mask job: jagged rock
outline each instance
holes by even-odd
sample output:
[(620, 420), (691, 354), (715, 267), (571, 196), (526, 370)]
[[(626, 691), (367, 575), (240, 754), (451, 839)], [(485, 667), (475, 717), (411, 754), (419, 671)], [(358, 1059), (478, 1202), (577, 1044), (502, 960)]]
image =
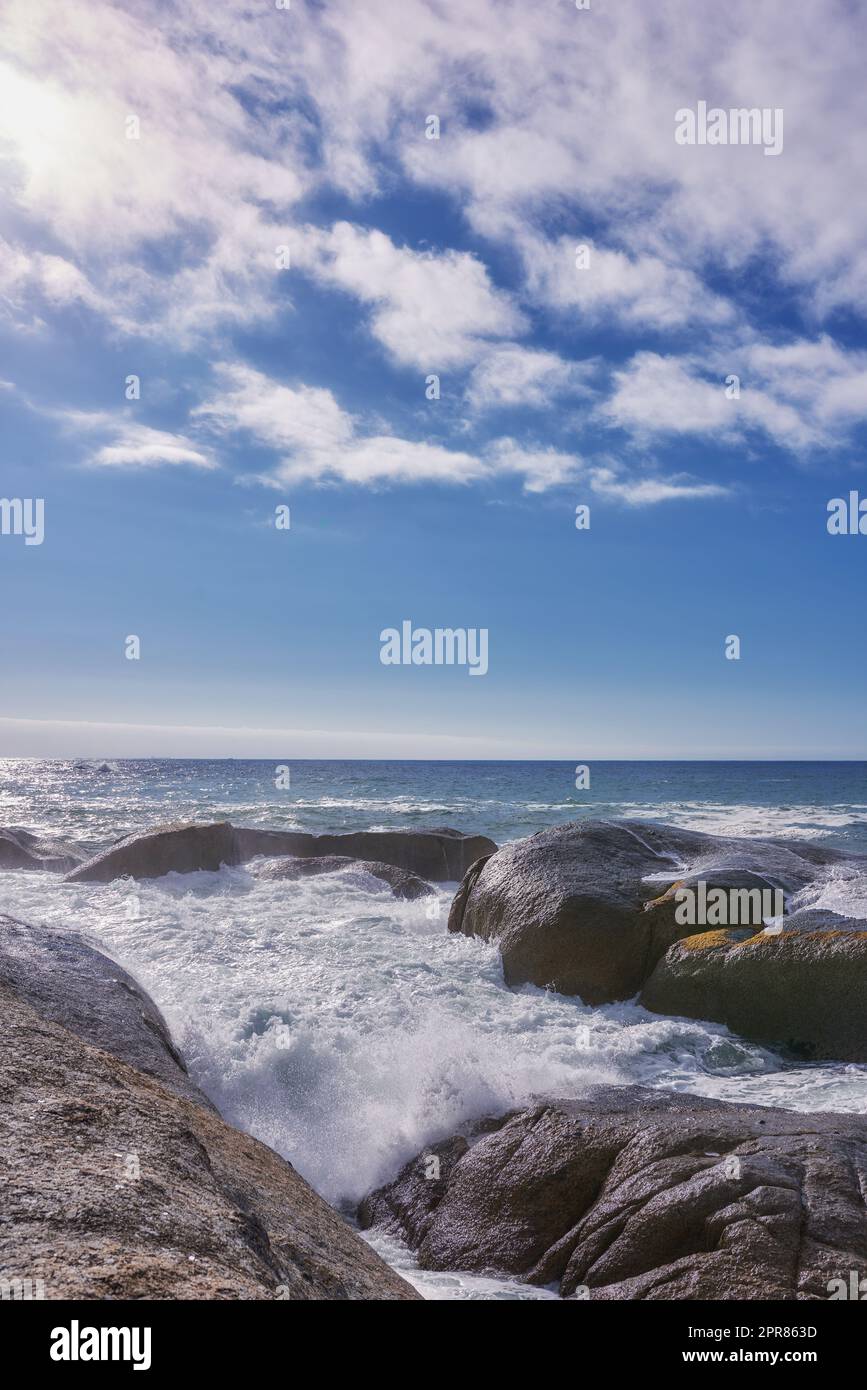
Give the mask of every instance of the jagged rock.
[(76, 867), (86, 856), (73, 845), (63, 840), (46, 839), (23, 828), (0, 828), (0, 869), (32, 869), (64, 873)]
[(867, 1062), (867, 930), (864, 923), (817, 912), (803, 912), (786, 919), (784, 930), (773, 934), (747, 928), (718, 930), (692, 935), (672, 946), (643, 987), (640, 1002), (655, 1012), (722, 1022), (738, 1034), (806, 1058)]
[[(580, 1101), (543, 1104), (505, 1116), (488, 1133), (471, 1133), (419, 1155), (388, 1185), (367, 1198), (359, 1210), (363, 1225), (382, 1224), (414, 1245), (422, 1268), (505, 1273), (542, 1286), (556, 1281), (563, 1296), (596, 1299), (707, 1300), (828, 1298), (828, 1282), (867, 1266), (867, 1119), (854, 1115), (803, 1114), (628, 1087), (604, 1087)], [(438, 1178), (425, 1185), (430, 1154), (449, 1153)]]
[(310, 858), (300, 858), (289, 856), (261, 860), (252, 867), (257, 879), (291, 881), (335, 872), (352, 868), (366, 873), (387, 883), (396, 898), (411, 900), (433, 894), (435, 890), (430, 885), (414, 875), (392, 865), (363, 860), (357, 860), (347, 856), (330, 855)]
[(0, 1275), (30, 1280), (50, 1299), (413, 1299), (417, 1296), (282, 1158), (264, 1145), (226, 1124), (190, 1082), (154, 1005), (118, 966), (84, 945), (4, 919), (0, 936), (0, 1004), (4, 1031), (0, 1070), (0, 1169), (4, 1196), (0, 1229)]

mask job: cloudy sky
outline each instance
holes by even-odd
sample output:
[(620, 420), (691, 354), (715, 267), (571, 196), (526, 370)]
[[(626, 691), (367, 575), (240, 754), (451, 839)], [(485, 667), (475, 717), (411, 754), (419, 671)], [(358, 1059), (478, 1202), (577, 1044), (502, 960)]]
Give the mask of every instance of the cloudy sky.
[[(2, 665), (0, 754), (533, 757), (865, 757), (865, 538), (828, 535), (827, 500), (863, 488), (867, 413), (867, 87), (863, 75), (867, 10), (853, 0), (792, 7), (791, 0), (590, 0), (366, 0), (186, 0), (182, 3), (5, 0), (0, 11), (0, 400), (4, 497), (45, 499), (45, 543), (0, 535)], [(490, 671), (480, 680), (457, 668), (383, 667), (378, 634), (407, 618), (420, 627), (487, 627)], [(784, 146), (678, 144), (675, 113), (702, 103), (782, 111)], [(575, 530), (575, 506), (590, 506), (590, 530)], [(741, 637), (741, 660), (724, 659), (730, 634)], [(141, 638), (141, 660), (125, 659), (128, 635)], [(291, 508), (291, 529), (274, 526), (281, 505)]]

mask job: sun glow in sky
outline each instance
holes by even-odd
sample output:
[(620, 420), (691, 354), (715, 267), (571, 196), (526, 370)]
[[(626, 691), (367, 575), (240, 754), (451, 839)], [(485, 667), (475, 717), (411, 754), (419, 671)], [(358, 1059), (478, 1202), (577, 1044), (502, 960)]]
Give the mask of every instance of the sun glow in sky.
[[(828, 500), (867, 488), (867, 234), (865, 8), (843, 0), (792, 10), (789, 0), (592, 4), (465, 0), (269, 4), (8, 0), (0, 15), (0, 409), (3, 433), (1, 497), (45, 499), (45, 543), (0, 534), (3, 661), (0, 754), (278, 754), (285, 756), (864, 757), (866, 537), (827, 534)], [(489, 631), (489, 671), (477, 681), (458, 668), (382, 666), (379, 633), (403, 623)], [(785, 137), (773, 159), (757, 144), (681, 144), (675, 137), (678, 110), (782, 111)], [(741, 636), (741, 660), (724, 659), (728, 635)], [(127, 635), (141, 637), (141, 660), (125, 659)], [(291, 508), (291, 529), (275, 529), (277, 506)], [(577, 505), (590, 506), (590, 529), (575, 529)]]

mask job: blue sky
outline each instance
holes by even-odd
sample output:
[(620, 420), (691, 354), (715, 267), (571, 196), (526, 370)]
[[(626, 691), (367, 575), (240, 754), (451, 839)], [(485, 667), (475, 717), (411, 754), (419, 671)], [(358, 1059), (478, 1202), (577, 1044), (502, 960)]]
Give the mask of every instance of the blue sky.
[[(827, 534), (827, 501), (863, 488), (867, 399), (864, 6), (837, 1), (798, 14), (778, 0), (700, 8), (685, 0), (529, 6), (505, 0), (380, 0), (359, 4), (89, 4), (78, 9), (12, 1), (3, 8), (0, 84), (0, 364), (4, 497), (45, 499), (45, 542), (0, 534), (3, 589), (0, 755), (74, 756), (865, 757), (864, 537)], [(419, 627), (488, 628), (490, 671), (381, 665), (380, 632), (409, 618)], [(783, 111), (783, 150), (770, 158), (760, 144), (680, 146), (675, 112), (698, 104)], [(575, 505), (591, 506), (590, 530), (575, 530)], [(727, 635), (741, 637), (741, 660), (724, 659)], [(125, 659), (127, 635), (141, 637), (141, 660)], [(278, 505), (291, 507), (291, 529), (275, 529)], [(140, 400), (124, 399), (131, 374), (140, 378)], [(440, 399), (425, 398), (429, 375), (440, 377)]]

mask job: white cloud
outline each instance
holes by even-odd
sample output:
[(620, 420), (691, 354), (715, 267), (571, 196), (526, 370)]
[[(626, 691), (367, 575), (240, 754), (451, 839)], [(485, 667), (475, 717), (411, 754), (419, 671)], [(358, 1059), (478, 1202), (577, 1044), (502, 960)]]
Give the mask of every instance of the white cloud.
[(243, 436), (280, 457), (258, 480), (275, 486), (288, 483), (340, 481), (355, 485), (439, 483), (457, 485), (513, 476), (521, 479), (525, 492), (538, 493), (586, 479), (597, 494), (634, 505), (649, 505), (664, 501), (725, 495), (726, 488), (685, 477), (635, 477), (623, 466), (591, 464), (576, 453), (567, 453), (539, 443), (525, 443), (509, 437), (497, 438), (477, 453), (447, 448), (438, 443), (367, 432), (362, 422), (344, 411), (330, 391), (305, 385), (287, 386), (241, 363), (221, 363), (217, 369), (217, 390), (193, 412), (193, 419), (229, 444)]
[[(799, 455), (812, 448), (827, 449), (845, 444), (852, 423), (867, 420), (867, 353), (845, 352), (827, 337), (813, 341), (801, 340), (781, 347), (754, 341), (724, 350), (718, 347), (703, 358), (665, 356), (651, 352), (637, 353), (625, 367), (615, 373), (613, 393), (597, 412), (607, 423), (624, 428), (640, 438), (670, 435), (706, 435), (730, 441), (741, 440), (754, 430)], [(738, 376), (740, 396), (727, 396), (726, 380)]]
[(216, 468), (217, 464), (209, 451), (192, 442), (186, 435), (153, 428), (117, 413), (104, 411), (92, 412), (65, 409), (49, 411), (67, 432), (80, 435), (103, 437), (105, 442), (89, 448), (84, 461), (87, 466), (97, 468), (144, 469), (182, 465), (207, 470)]
[(213, 460), (190, 442), (186, 437), (139, 425), (121, 428), (112, 443), (103, 446), (96, 451), (89, 461), (93, 466), (112, 468), (149, 468), (179, 465), (186, 465), (209, 470), (216, 466)]
[(489, 448), (489, 455), (496, 470), (501, 473), (518, 475), (524, 477), (524, 491), (536, 493), (545, 491), (549, 488), (572, 482), (583, 474), (583, 462), (578, 456), (563, 453), (553, 448), (538, 445), (524, 446), (509, 437), (495, 441)]
[[(587, 239), (562, 237), (550, 243), (535, 235), (519, 234), (530, 296), (535, 300), (563, 313), (574, 311), (578, 323), (616, 320), (626, 326), (670, 329), (692, 323), (724, 324), (735, 316), (731, 304), (709, 291), (695, 273), (681, 264), (666, 262), (654, 255), (630, 255), (598, 245)], [(578, 248), (582, 248), (582, 269), (576, 265)]]
[(549, 404), (558, 396), (570, 393), (588, 393), (587, 380), (597, 365), (593, 361), (577, 363), (565, 360), (555, 353), (512, 344), (490, 351), (474, 369), (470, 377), (466, 397), (471, 407), (478, 411), (502, 407), (542, 407)]
[[(24, 0), (9, 0), (0, 14), (0, 43), (16, 60), (0, 64), (0, 125), (8, 196), (29, 221), (26, 245), (47, 252), (42, 286), (62, 299), (87, 284), (97, 287), (87, 298), (125, 332), (169, 332), (182, 344), (224, 322), (250, 323), (272, 311), (275, 213), (284, 215), (310, 183), (295, 148), (298, 123), (272, 110), (264, 121), (246, 109), (235, 84), (246, 77), (255, 82), (255, 64), (239, 69), (207, 43), (206, 25), (197, 25), (193, 7), (175, 21), (163, 7), (140, 6), (128, 12), (103, 0), (90, 0), (89, 6), (44, 8)], [(127, 139), (127, 120), (133, 115), (139, 122), (139, 139)]]
[(294, 263), (324, 282), (349, 292), (364, 304), (373, 306), (369, 324), (373, 335), (397, 362), (433, 372), (469, 364), (485, 349), (489, 340), (523, 333), (527, 324), (506, 293), (493, 286), (485, 266), (474, 256), (458, 251), (426, 252), (396, 246), (386, 234), (339, 221), (328, 233), (309, 228), (293, 242), (300, 251)]
[(473, 455), (434, 444), (360, 432), (358, 422), (342, 409), (330, 390), (303, 385), (290, 387), (240, 363), (223, 363), (217, 369), (219, 388), (195, 410), (193, 417), (225, 438), (241, 432), (282, 456), (267, 478), (283, 482), (337, 479), (354, 484), (439, 482), (462, 483), (488, 476), (489, 466)]
[[(402, 0), (401, 7), (344, 0), (280, 11), (272, 7), (192, 0), (177, 9), (152, 0), (125, 7), (101, 0), (74, 7), (7, 0), (0, 18), (0, 38), (11, 59), (0, 80), (0, 127), (8, 144), (11, 197), (46, 242), (40, 249), (75, 264), (122, 326), (169, 326), (174, 308), (182, 330), (194, 336), (223, 321), (251, 323), (273, 310), (265, 260), (277, 230), (306, 193), (328, 187), (358, 198), (394, 190), (398, 175), (447, 194), (479, 231), (508, 250), (538, 233), (551, 213), (568, 241), (585, 236), (576, 208), (592, 212), (600, 273), (579, 286), (563, 280), (558, 269), (530, 268), (529, 294), (556, 304), (562, 297), (588, 315), (611, 311), (636, 324), (719, 320), (724, 310), (705, 284), (706, 269), (743, 270), (756, 255), (820, 317), (851, 303), (867, 311), (867, 183), (857, 179), (867, 102), (860, 65), (866, 19), (845, 0), (805, 8), (793, 25), (790, 0), (730, 0), (723, 14), (694, 19), (689, 0), (631, 0), (581, 13), (565, 1), (535, 8), (531, 25), (522, 0)], [(773, 162), (751, 147), (683, 147), (674, 141), (674, 112), (700, 98), (727, 106), (777, 106), (785, 111), (785, 150)], [(373, 331), (398, 358), (418, 363), (429, 349), (408, 323), (418, 291), (412, 259), (403, 256), (396, 294), (365, 279), (349, 245), (335, 270), (371, 294)], [(489, 322), (454, 324), (451, 294), (442, 324), (425, 320), (422, 337), (465, 362), (473, 336), (503, 336), (511, 307), (493, 302), (483, 269), (450, 264), (443, 255), (447, 293), (462, 280)], [(134, 258), (169, 238), (178, 242), (160, 270)], [(442, 139), (424, 139), (424, 117), (440, 114)], [(141, 140), (126, 140), (123, 124), (131, 113), (141, 118)]]
[(726, 496), (730, 490), (718, 484), (700, 482), (683, 474), (666, 477), (630, 477), (619, 475), (615, 469), (605, 467), (593, 469), (591, 476), (591, 487), (596, 494), (621, 501), (631, 506), (646, 506), (668, 501), (703, 499)]
[(219, 433), (244, 431), (273, 449), (293, 451), (298, 450), (318, 455), (332, 453), (351, 441), (354, 431), (354, 421), (339, 405), (331, 391), (304, 385), (295, 388), (284, 385), (241, 363), (220, 363), (214, 368), (219, 384), (217, 391), (193, 411), (193, 417), (204, 421)]
[(60, 256), (27, 251), (0, 238), (0, 299), (7, 314), (19, 321), (27, 322), (30, 314), (50, 308), (63, 308), (79, 302), (102, 313), (106, 308), (105, 302), (76, 265)]

